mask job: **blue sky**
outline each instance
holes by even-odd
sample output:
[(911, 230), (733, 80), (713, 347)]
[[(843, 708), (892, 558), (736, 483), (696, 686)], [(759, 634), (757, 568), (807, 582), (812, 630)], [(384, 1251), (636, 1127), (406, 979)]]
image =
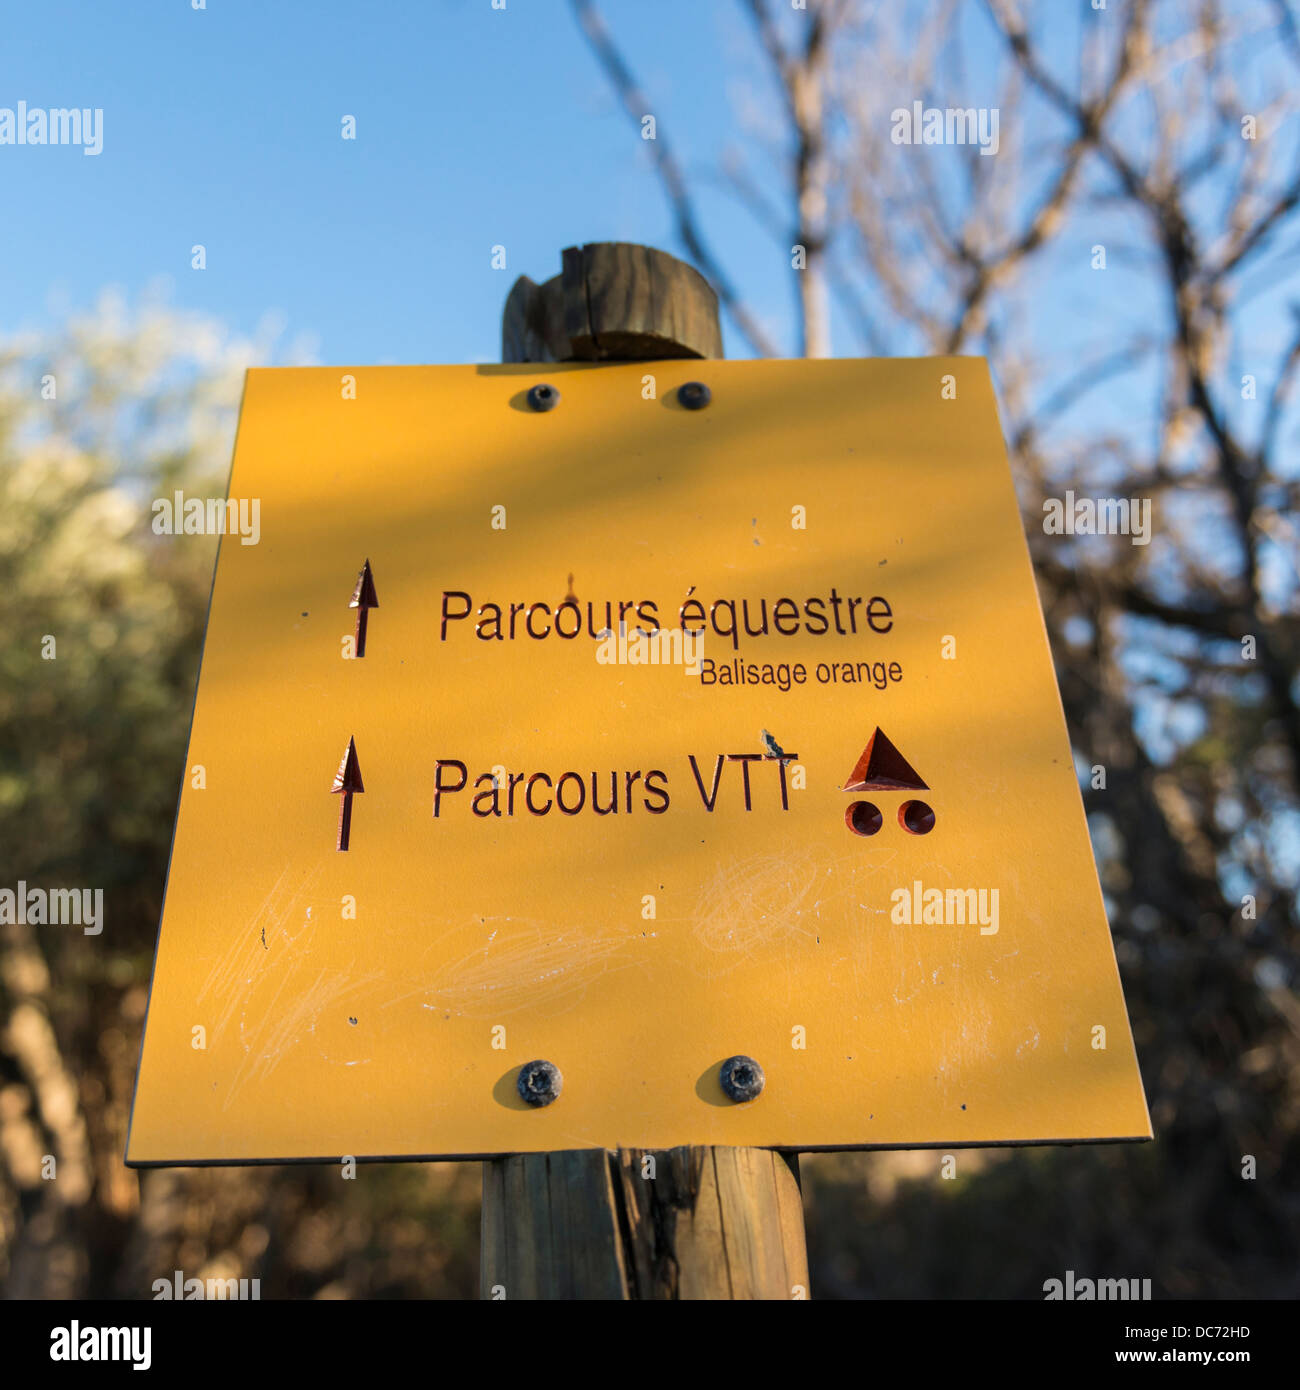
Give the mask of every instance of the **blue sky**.
[[(666, 206), (637, 131), (622, 113), (562, 0), (510, 0), (504, 13), (485, 0), (435, 0), (431, 3), (277, 3), (213, 0), (200, 12), (183, 0), (127, 5), (51, 2), (6, 6), (0, 65), (0, 106), (103, 108), (105, 148), (96, 158), (73, 148), (0, 147), (6, 208), (0, 262), (4, 330), (38, 328), (89, 302), (109, 283), (134, 296), (162, 281), (175, 306), (209, 312), (247, 333), (268, 313), (282, 316), (290, 335), (308, 335), (323, 362), (472, 361), (498, 357), (500, 306), (517, 273), (543, 279), (558, 272), (561, 247), (586, 240), (632, 239), (675, 249)], [(732, 124), (727, 55), (753, 62), (744, 22), (734, 4), (657, 0), (653, 6), (606, 5), (610, 21), (690, 167), (707, 163)], [(790, 340), (789, 270), (739, 207), (705, 192), (710, 230), (759, 312)], [(492, 270), (489, 254), (496, 243), (506, 247), (507, 269)], [(206, 246), (207, 270), (189, 268), (194, 244)], [(356, 141), (340, 138), (343, 115), (356, 116)], [(728, 353), (746, 355), (732, 334)]]
[[(0, 237), (0, 333), (46, 326), (91, 303), (105, 285), (121, 286), (131, 303), (152, 286), (178, 308), (208, 312), (245, 336), (269, 316), (312, 345), (317, 360), (343, 363), (495, 360), (502, 302), (518, 273), (540, 280), (558, 272), (561, 247), (587, 240), (632, 240), (681, 252), (647, 145), (618, 103), (564, 0), (435, 0), (211, 0), (198, 12), (185, 0), (109, 5), (96, 0), (7, 5), (0, 56), (0, 106), (103, 108), (104, 152), (89, 158), (78, 149), (0, 146), (6, 212)], [(714, 178), (726, 146), (742, 147), (752, 168), (773, 164), (754, 124), (780, 125), (778, 95), (738, 0), (603, 0), (600, 8), (689, 175), (707, 237), (752, 309), (786, 351), (795, 351), (789, 247), (771, 238)], [(1086, 262), (1093, 239), (1134, 242), (1137, 228), (1118, 230), (1096, 206), (1030, 271), (1035, 292), (1060, 305), (1046, 349), (1075, 360), (1073, 337), (1121, 314), (1165, 312), (1148, 260), (1116, 249), (1104, 290)], [(995, 46), (973, 8), (972, 53), (989, 55), (962, 74), (957, 95), (969, 105), (997, 102)], [(1070, 74), (1083, 25), (1105, 23), (1102, 13), (1072, 9), (1046, 31), (1055, 66)], [(1028, 143), (1054, 145), (1062, 132), (1032, 98), (1014, 113)], [(1279, 351), (1286, 317), (1258, 302), (1250, 336), (1257, 350)], [(926, 150), (940, 187), (957, 189), (962, 151)], [(832, 312), (836, 354), (863, 352), (843, 315)], [(728, 356), (748, 356), (745, 342), (724, 323)], [(207, 269), (191, 269), (191, 246), (206, 247)], [(356, 117), (357, 140), (341, 139), (343, 116)], [(506, 269), (491, 268), (493, 246), (506, 247)], [(891, 94), (901, 106), (924, 94), (908, 89)], [(880, 22), (908, 22), (885, 8)]]

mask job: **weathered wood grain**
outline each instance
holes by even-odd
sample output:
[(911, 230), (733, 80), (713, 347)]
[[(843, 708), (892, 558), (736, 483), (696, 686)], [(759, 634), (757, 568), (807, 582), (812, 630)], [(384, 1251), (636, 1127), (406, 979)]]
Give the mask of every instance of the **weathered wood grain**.
[(656, 1152), (638, 1149), (568, 1151), (560, 1153), (514, 1156), (485, 1163), (481, 1287), (484, 1299), (564, 1300), (787, 1300), (807, 1297), (809, 1283), (796, 1158), (770, 1150), (695, 1146)]
[(539, 286), (527, 276), (520, 276), (509, 293), (503, 313), (502, 332), (502, 361), (509, 363), (563, 361), (570, 359), (570, 347), (564, 333), (564, 314), (561, 276), (556, 276)]
[(609, 1164), (604, 1150), (575, 1150), (547, 1154), (514, 1156), (485, 1163), (480, 1284), (483, 1299), (587, 1299), (620, 1300), (628, 1298)]
[[(807, 1296), (808, 1275), (796, 1157), (761, 1149), (694, 1146), (658, 1153), (625, 1149), (614, 1156), (623, 1206), (626, 1266), (633, 1298), (694, 1300), (759, 1299), (787, 1300)], [(653, 1178), (646, 1175), (645, 1159), (653, 1159)]]
[(561, 274), (539, 285), (521, 276), (508, 295), (503, 315), (502, 361), (633, 361), (675, 358), (722, 358), (723, 352), (717, 296), (704, 278), (690, 266), (667, 253), (652, 248), (625, 243), (595, 243), (563, 250)]

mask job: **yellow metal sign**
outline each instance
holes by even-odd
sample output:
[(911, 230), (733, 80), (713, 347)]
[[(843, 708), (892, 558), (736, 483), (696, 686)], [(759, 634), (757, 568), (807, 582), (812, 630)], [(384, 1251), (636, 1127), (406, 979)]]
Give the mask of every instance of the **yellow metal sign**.
[(229, 496), (260, 505), (260, 535), (222, 539), (127, 1152), (131, 1163), (472, 1155), (618, 1145), (730, 1144), (814, 1148), (1149, 1138), (1149, 1122), (1019, 515), (984, 362), (948, 360), (254, 370), (247, 381)]

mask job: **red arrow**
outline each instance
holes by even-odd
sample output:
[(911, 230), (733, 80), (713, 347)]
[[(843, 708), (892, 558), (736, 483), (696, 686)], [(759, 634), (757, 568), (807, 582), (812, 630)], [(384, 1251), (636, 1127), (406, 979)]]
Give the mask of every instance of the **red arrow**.
[(355, 634), (355, 658), (364, 658), (365, 650), (368, 610), (379, 607), (370, 564), (367, 557), (351, 596), (349, 607), (357, 610)]
[(338, 851), (347, 851), (349, 847), (353, 793), (364, 793), (364, 787), (357, 757), (354, 738), (350, 738), (348, 746), (333, 780), (331, 792), (342, 794), (338, 824), (337, 847)]

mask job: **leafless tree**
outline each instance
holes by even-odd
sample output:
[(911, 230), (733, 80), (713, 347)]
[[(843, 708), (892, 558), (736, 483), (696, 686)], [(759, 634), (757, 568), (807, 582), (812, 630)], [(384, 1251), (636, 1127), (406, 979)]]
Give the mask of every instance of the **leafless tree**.
[[(1300, 1014), (1294, 1002), (1300, 868), (1300, 659), (1295, 380), (1300, 367), (1300, 149), (1289, 126), (1300, 100), (1300, 28), (1289, 0), (1099, 0), (1095, 7), (971, 0), (889, 5), (809, 1), (806, 9), (739, 0), (736, 12), (752, 28), (756, 81), (769, 81), (784, 131), (729, 158), (718, 176), (772, 237), (775, 252), (802, 245), (807, 268), (796, 270), (799, 352), (829, 352), (833, 313), (841, 352), (984, 354), (991, 362), (1078, 761), (1106, 768), (1106, 784), (1084, 791), (1156, 1121), (1170, 1161), (1190, 1165), (1165, 1201), (1187, 1226), (1226, 1200), (1246, 1223), (1296, 1222), (1294, 1171)], [(1156, 525), (1150, 546), (1044, 534), (1042, 502), (1067, 490), (1150, 500)], [(997, 153), (895, 143), (892, 118), (917, 100), (927, 107), (997, 110)], [(650, 110), (590, 0), (573, 0), (588, 38), (599, 33), (603, 67), (630, 110)], [(693, 187), (674, 164), (677, 219), (702, 240)], [(754, 351), (769, 352), (732, 287), (725, 304)], [(1243, 1154), (1257, 1155), (1262, 1179), (1248, 1198), (1235, 1165)]]

